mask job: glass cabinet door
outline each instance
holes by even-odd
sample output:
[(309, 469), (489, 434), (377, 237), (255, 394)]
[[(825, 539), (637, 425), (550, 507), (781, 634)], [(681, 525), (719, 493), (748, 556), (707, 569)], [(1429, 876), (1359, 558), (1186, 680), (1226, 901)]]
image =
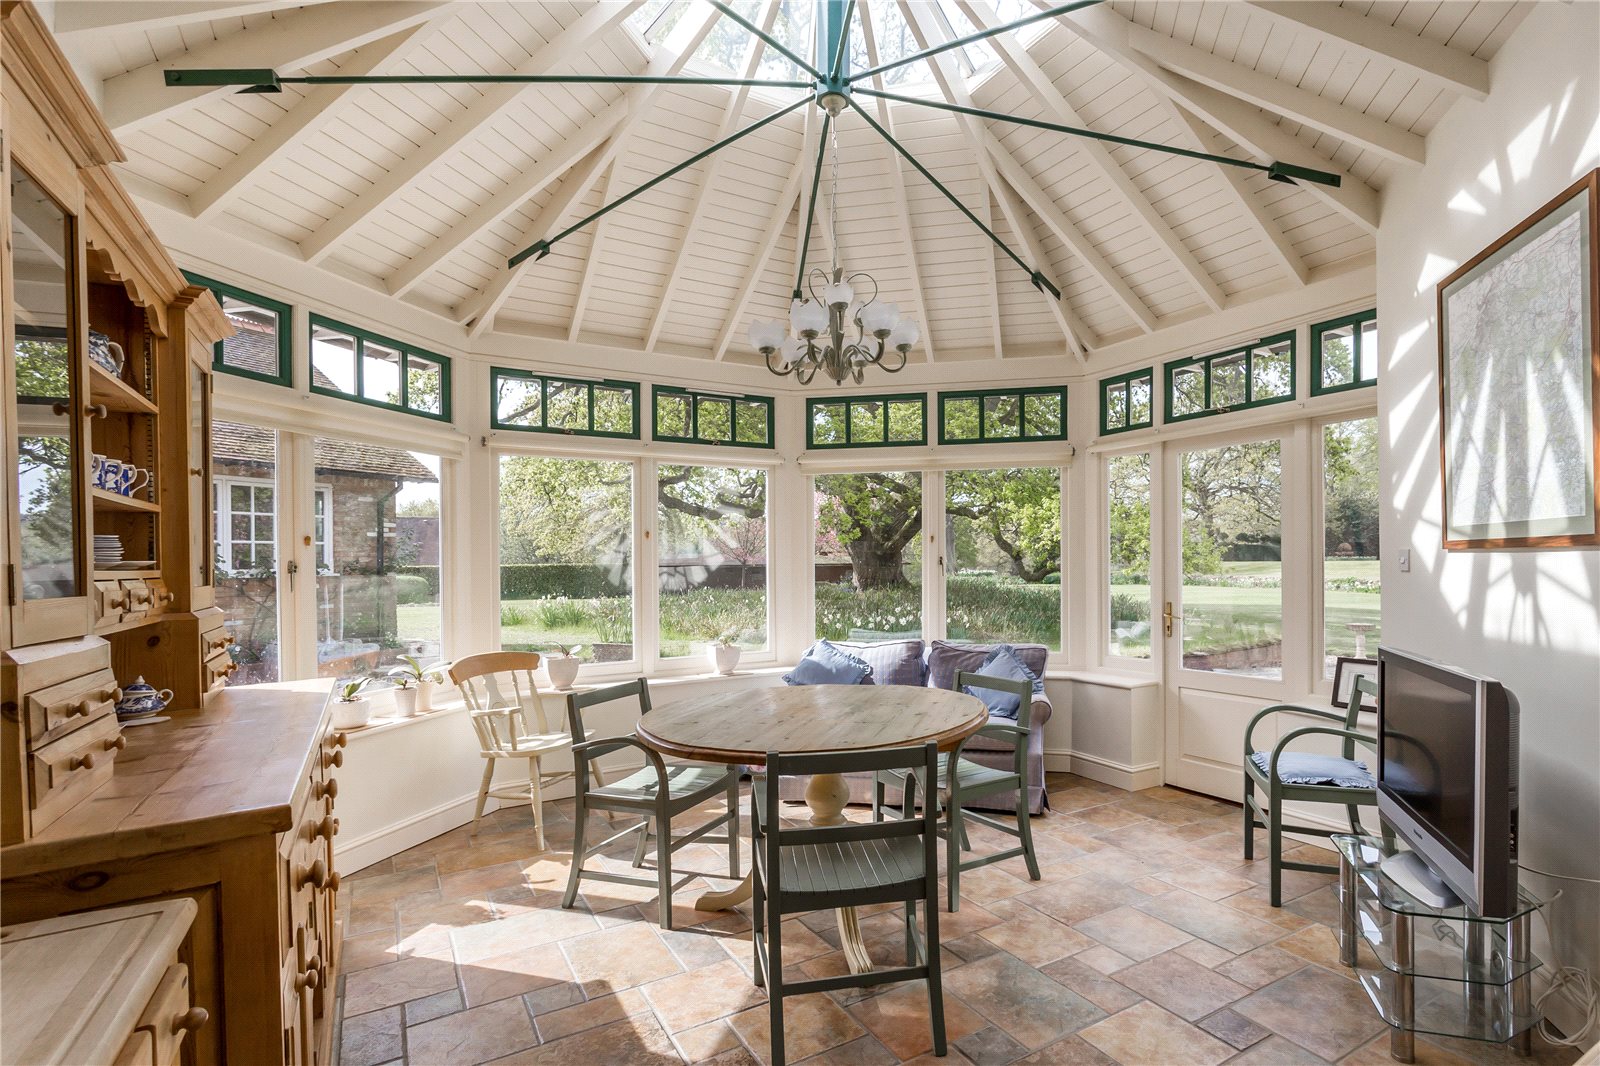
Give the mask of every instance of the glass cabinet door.
[(16, 610), (13, 637), (20, 644), (62, 635), (47, 602), (85, 597), (81, 470), (82, 405), (79, 390), (77, 311), (74, 305), (76, 242), (72, 217), (24, 170), (13, 161), (9, 185), (9, 219), (12, 254), (15, 404), (14, 436), (17, 543), (11, 598)]
[[(188, 364), (189, 420), (187, 429), (189, 462), (188, 481), (191, 548), (190, 558), (197, 571), (190, 576), (196, 589), (208, 589), (213, 583), (215, 552), (212, 535), (210, 488), (210, 426), (211, 374), (191, 360)], [(208, 602), (195, 606), (210, 606)]]

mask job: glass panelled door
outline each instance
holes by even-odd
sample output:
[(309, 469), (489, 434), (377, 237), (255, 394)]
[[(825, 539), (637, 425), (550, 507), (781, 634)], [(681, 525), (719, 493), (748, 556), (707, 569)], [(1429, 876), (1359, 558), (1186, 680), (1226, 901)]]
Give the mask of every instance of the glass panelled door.
[(1261, 706), (1282, 698), (1286, 658), (1283, 477), (1291, 439), (1275, 437), (1169, 444), (1164, 458), (1168, 465), (1163, 596), (1158, 621), (1166, 651), (1167, 701), (1167, 782), (1171, 784), (1237, 800), (1244, 727)]

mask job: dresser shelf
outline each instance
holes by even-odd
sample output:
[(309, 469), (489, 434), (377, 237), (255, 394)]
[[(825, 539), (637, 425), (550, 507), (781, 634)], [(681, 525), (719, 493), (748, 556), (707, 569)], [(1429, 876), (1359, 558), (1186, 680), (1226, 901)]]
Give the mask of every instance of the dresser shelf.
[(91, 402), (103, 405), (110, 411), (150, 415), (158, 415), (158, 407), (148, 399), (141, 395), (125, 382), (91, 361), (88, 365), (89, 373)]
[(92, 488), (90, 492), (94, 507), (98, 510), (159, 514), (161, 509), (159, 504), (135, 497), (123, 495), (99, 488)]

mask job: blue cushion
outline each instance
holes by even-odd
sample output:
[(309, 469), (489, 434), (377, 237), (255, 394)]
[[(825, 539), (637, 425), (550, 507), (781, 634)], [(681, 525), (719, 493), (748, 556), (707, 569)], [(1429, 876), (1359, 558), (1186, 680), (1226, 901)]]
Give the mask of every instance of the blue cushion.
[(912, 686), (921, 688), (925, 679), (923, 658), (924, 642), (918, 639), (864, 643), (856, 642), (837, 642), (833, 646), (870, 664), (872, 670), (870, 678), (863, 684)]
[[(935, 640), (929, 643), (926, 655), (926, 683), (930, 688), (952, 689), (956, 671), (977, 672), (999, 645), (973, 644)], [(1010, 650), (1038, 677), (1042, 677), (1046, 669), (1047, 649), (1041, 644), (1012, 644)], [(1036, 687), (1036, 694), (1043, 692), (1041, 685)], [(1039, 694), (1036, 703), (1044, 698)]]
[[(998, 646), (984, 659), (977, 672), (985, 675), (1027, 682), (1035, 693), (1042, 691), (1042, 681), (1015, 653), (1011, 646), (1003, 644)], [(981, 688), (969, 685), (964, 687), (965, 692), (982, 700), (989, 710), (991, 716), (1015, 720), (1018, 716), (1020, 701), (1015, 693), (999, 690)]]
[[(1365, 763), (1333, 756), (1285, 751), (1278, 760), (1278, 778), (1283, 784), (1298, 785), (1317, 785), (1350, 788), (1375, 788), (1375, 781)], [(1270, 752), (1254, 752), (1250, 759), (1264, 775), (1268, 773), (1271, 757)]]
[(872, 667), (864, 661), (837, 648), (826, 640), (820, 640), (806, 651), (793, 671), (783, 676), (787, 685), (859, 685), (872, 677)]

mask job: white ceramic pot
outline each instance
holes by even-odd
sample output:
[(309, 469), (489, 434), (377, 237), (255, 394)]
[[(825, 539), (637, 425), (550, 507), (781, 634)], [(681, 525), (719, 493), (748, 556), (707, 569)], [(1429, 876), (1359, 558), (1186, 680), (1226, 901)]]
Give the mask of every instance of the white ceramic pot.
[(333, 704), (332, 717), (332, 727), (337, 730), (359, 729), (367, 725), (371, 714), (371, 703), (365, 696), (348, 701), (336, 699)]
[(551, 656), (544, 660), (546, 671), (552, 685), (555, 689), (563, 691), (571, 689), (575, 682), (582, 660), (575, 656)]
[(416, 712), (421, 713), (432, 712), (433, 704), (434, 689), (439, 686), (434, 682), (424, 680), (417, 683), (414, 687), (416, 694)]
[(732, 645), (712, 644), (710, 648), (712, 664), (716, 673), (720, 675), (727, 675), (733, 673), (736, 668), (741, 656), (741, 650), (738, 646)]
[(418, 707), (418, 690), (415, 686), (392, 689), (397, 717), (402, 718), (408, 718), (416, 715)]

